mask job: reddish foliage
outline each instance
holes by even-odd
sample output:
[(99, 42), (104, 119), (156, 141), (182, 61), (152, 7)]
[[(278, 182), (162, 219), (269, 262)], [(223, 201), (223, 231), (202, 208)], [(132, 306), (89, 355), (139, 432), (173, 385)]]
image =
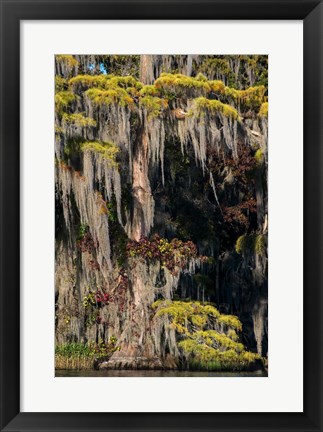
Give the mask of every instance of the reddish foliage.
[(238, 159), (229, 158), (226, 162), (227, 166), (231, 167), (234, 176), (241, 184), (246, 185), (250, 188), (250, 179), (248, 176), (248, 174), (254, 171), (256, 167), (257, 163), (252, 153), (251, 148), (246, 146), (240, 145), (238, 148)]
[(246, 227), (247, 227), (248, 223), (248, 218), (247, 216), (248, 212), (256, 212), (256, 201), (253, 197), (247, 200), (240, 203), (235, 206), (227, 207), (222, 207), (224, 221), (228, 223), (237, 223)]
[(162, 264), (164, 266), (173, 273), (176, 273), (176, 268), (184, 268), (190, 259), (197, 257), (197, 249), (194, 243), (191, 241), (184, 242), (175, 238), (170, 242), (156, 234), (150, 240), (144, 237), (138, 241), (132, 241), (127, 244), (127, 255), (130, 257), (138, 256), (147, 261), (155, 261), (159, 260)]
[(97, 291), (95, 295), (95, 299), (99, 307), (101, 306), (101, 307), (106, 305), (108, 304), (110, 300), (110, 296), (108, 294), (101, 291)]
[(81, 251), (82, 253), (89, 252), (87, 253), (92, 253), (95, 249), (97, 246), (96, 241), (95, 243), (89, 231), (87, 231), (82, 238), (77, 241), (77, 246)]

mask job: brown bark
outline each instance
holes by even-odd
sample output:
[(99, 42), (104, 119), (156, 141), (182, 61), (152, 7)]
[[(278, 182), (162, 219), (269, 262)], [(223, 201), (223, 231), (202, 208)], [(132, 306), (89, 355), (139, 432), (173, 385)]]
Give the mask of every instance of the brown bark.
[(154, 75), (154, 71), (153, 56), (151, 55), (141, 55), (140, 60), (140, 81), (145, 85), (149, 85), (153, 83), (155, 78)]
[(141, 237), (145, 237), (148, 236), (153, 221), (154, 203), (153, 196), (152, 198), (150, 183), (148, 175), (148, 168), (149, 163), (148, 158), (148, 146), (149, 144), (146, 132), (143, 129), (133, 160), (133, 185), (134, 211), (132, 225), (132, 231), (131, 235), (132, 239), (139, 241)]

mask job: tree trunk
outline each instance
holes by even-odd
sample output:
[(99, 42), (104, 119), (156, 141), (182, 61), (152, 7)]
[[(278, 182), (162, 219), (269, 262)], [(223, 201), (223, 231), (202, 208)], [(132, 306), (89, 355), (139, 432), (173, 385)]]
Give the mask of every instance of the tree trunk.
[[(136, 369), (158, 369), (162, 368), (162, 363), (155, 351), (149, 314), (149, 307), (155, 300), (154, 283), (159, 272), (159, 266), (150, 266), (136, 259), (130, 260), (128, 264), (131, 268), (131, 300), (126, 311), (129, 315), (127, 321), (133, 324), (126, 330), (127, 337), (120, 344), (120, 351), (116, 352), (108, 361), (102, 363), (98, 368), (115, 369), (123, 368)], [(138, 241), (143, 237), (148, 237), (153, 224), (154, 212), (154, 200), (151, 191), (149, 176), (149, 137), (143, 123), (135, 148), (132, 167), (133, 215), (130, 236), (132, 240)], [(145, 68), (152, 68), (151, 56), (142, 56), (144, 65), (141, 70), (146, 76), (151, 72)]]
[(145, 85), (151, 85), (154, 81), (155, 80), (154, 73), (154, 60), (152, 55), (141, 55), (140, 58), (140, 81)]

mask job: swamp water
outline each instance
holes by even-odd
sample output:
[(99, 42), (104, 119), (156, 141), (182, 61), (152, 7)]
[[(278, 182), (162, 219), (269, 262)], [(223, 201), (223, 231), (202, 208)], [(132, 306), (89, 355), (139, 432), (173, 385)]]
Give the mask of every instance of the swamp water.
[(55, 377), (177, 377), (247, 377), (268, 377), (268, 373), (264, 371), (244, 372), (227, 372), (187, 371), (155, 370), (102, 370), (98, 371), (89, 369), (90, 370), (55, 370)]

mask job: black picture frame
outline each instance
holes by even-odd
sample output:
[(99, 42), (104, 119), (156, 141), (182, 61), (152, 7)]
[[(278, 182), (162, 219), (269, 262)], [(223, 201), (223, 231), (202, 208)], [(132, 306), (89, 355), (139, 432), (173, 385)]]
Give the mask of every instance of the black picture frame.
[[(322, 83), (323, 53), (323, 3), (317, 0), (159, 0), (155, 1), (143, 0), (96, 1), (82, 0), (74, 1), (46, 0), (0, 0), (1, 12), (1, 149), (0, 159), (1, 199), (0, 217), (1, 225), (0, 263), (1, 267), (0, 312), (1, 323), (0, 346), (1, 352), (0, 431), (136, 431), (281, 431), (323, 431), (322, 413), (323, 409), (322, 352), (323, 343), (322, 320), (322, 204), (323, 87)], [(303, 20), (304, 28), (304, 413), (40, 413), (20, 413), (20, 324), (19, 313), (20, 279), (20, 152), (19, 144), (20, 104), (19, 84), (20, 80), (20, 20), (31, 20), (140, 19), (206, 19)], [(288, 368), (289, 359), (282, 359), (282, 367)]]

